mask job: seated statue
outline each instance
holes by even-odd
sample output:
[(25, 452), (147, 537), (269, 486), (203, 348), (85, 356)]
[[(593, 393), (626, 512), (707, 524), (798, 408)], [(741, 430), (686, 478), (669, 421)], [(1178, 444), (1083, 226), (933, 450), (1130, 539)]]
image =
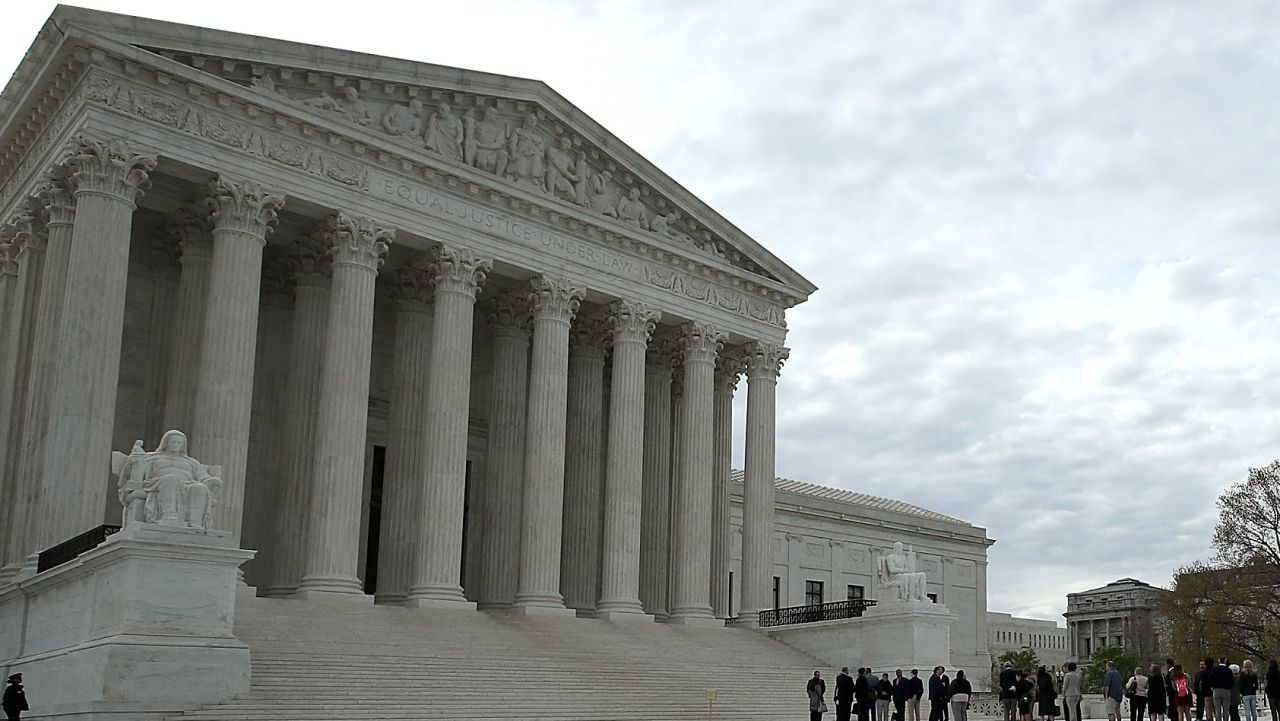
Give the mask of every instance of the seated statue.
[(117, 452), (112, 453), (112, 471), (118, 478), (118, 497), (123, 506), (123, 525), (136, 521), (208, 530), (214, 506), (214, 494), (222, 485), (220, 466), (206, 466), (186, 454), (187, 442), (185, 434), (171, 429), (164, 434), (156, 450), (149, 453), (144, 450), (141, 440), (136, 441), (129, 455)]
[(893, 553), (887, 555), (882, 558), (879, 565), (879, 581), (886, 592), (894, 591), (894, 598), (897, 602), (922, 601), (927, 599), (926, 591), (927, 575), (916, 570), (916, 558), (914, 552), (909, 550), (904, 551), (902, 542), (895, 542)]

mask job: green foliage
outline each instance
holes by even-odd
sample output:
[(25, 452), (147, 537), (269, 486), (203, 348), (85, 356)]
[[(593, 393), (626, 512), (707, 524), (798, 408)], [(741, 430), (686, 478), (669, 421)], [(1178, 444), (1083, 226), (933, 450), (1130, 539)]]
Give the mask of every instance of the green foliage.
[(1138, 660), (1134, 654), (1124, 651), (1123, 647), (1113, 646), (1101, 646), (1091, 654), (1088, 665), (1084, 670), (1084, 684), (1086, 692), (1095, 693), (1101, 692), (1103, 678), (1107, 669), (1106, 665), (1107, 661), (1113, 661), (1116, 669), (1120, 672), (1122, 679), (1127, 679), (1139, 664)]

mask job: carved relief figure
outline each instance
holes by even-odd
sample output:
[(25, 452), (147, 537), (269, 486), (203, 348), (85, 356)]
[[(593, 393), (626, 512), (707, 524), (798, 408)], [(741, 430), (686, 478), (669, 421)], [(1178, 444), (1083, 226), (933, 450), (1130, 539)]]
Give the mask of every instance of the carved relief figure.
[(359, 93), (356, 87), (352, 86), (344, 87), (345, 113), (352, 122), (362, 126), (368, 126), (374, 121), (369, 105), (359, 98)]
[(112, 468), (118, 479), (118, 497), (124, 507), (124, 523), (137, 521), (192, 528), (207, 529), (212, 518), (215, 491), (221, 487), (221, 467), (204, 465), (186, 454), (187, 440), (184, 433), (171, 429), (163, 435), (156, 450), (149, 453), (143, 450), (142, 440), (136, 441), (129, 455), (116, 452), (112, 453)]
[(891, 590), (895, 592), (897, 602), (920, 601), (926, 600), (926, 574), (917, 571), (916, 557), (914, 551), (908, 549), (904, 551), (902, 542), (895, 542), (893, 553), (888, 554), (881, 559), (878, 573), (880, 582), (886, 592)]
[(619, 199), (616, 208), (616, 217), (623, 222), (634, 225), (643, 229), (647, 229), (649, 224), (648, 212), (646, 207), (640, 200), (640, 188), (632, 188), (627, 197)]
[(508, 130), (493, 108), (485, 108), (482, 112), (482, 119), (477, 121), (473, 109), (468, 110), (465, 117), (465, 129), (464, 160), (469, 165), (495, 174), (501, 177), (505, 175), (509, 158), (507, 151)]
[(267, 74), (262, 76), (254, 76), (250, 82), (250, 86), (263, 92), (270, 94), (278, 95), (286, 100), (291, 99), (286, 89), (276, 85), (272, 77)]
[(578, 151), (574, 171), (574, 194), (573, 199), (576, 204), (584, 206), (588, 206), (590, 180), (592, 176), (585, 151)]
[(559, 195), (572, 197), (577, 176), (574, 171), (571, 150), (572, 145), (569, 137), (560, 137), (556, 143), (547, 148), (545, 155), (545, 187), (547, 192), (554, 195)]
[(381, 125), (384, 132), (399, 139), (419, 143), (422, 136), (422, 123), (423, 105), (421, 101), (416, 98), (410, 101), (408, 107), (395, 104), (390, 104), (381, 119)]
[(677, 225), (682, 217), (678, 211), (672, 210), (667, 215), (656, 215), (650, 220), (649, 229), (661, 236), (672, 238), (685, 243), (693, 244), (692, 238), (677, 229)]
[(425, 142), (426, 147), (440, 154), (446, 158), (458, 162), (464, 162), (463, 149), (464, 129), (463, 124), (457, 116), (453, 114), (449, 105), (442, 103), (439, 107), (437, 112), (433, 113), (427, 123)]
[(331, 96), (328, 92), (322, 91), (320, 96), (303, 101), (303, 104), (316, 109), (329, 112), (343, 113), (344, 111), (341, 102)]
[(527, 182), (543, 189), (545, 147), (542, 139), (536, 129), (538, 121), (536, 116), (531, 113), (526, 115), (521, 126), (513, 130), (509, 142), (510, 164), (507, 171), (517, 183)]
[(614, 190), (611, 182), (612, 176), (611, 172), (606, 170), (601, 173), (592, 175), (587, 188), (587, 204), (589, 208), (609, 217), (617, 217), (616, 210), (617, 201), (614, 194)]

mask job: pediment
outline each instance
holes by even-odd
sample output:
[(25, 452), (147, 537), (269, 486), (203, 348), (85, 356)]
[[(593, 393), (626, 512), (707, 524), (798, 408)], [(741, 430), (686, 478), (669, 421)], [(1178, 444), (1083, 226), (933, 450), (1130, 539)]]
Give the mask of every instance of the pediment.
[(350, 133), (370, 133), (408, 154), (421, 156), (447, 170), (453, 166), (496, 187), (513, 186), (538, 197), (547, 208), (594, 215), (606, 227), (617, 227), (659, 247), (672, 248), (711, 267), (725, 267), (737, 274), (762, 278), (791, 298), (784, 305), (802, 302), (816, 287), (539, 80), (515, 78), (61, 6), (53, 14), (61, 29), (81, 28), (105, 44), (120, 43), (232, 84), (315, 126)]

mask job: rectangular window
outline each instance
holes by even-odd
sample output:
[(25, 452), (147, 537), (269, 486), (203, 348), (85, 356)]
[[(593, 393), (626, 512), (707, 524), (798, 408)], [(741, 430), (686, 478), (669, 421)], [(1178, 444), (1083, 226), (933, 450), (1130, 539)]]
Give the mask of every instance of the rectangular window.
[(861, 600), (865, 599), (865, 587), (860, 585), (853, 585), (851, 584), (847, 586), (847, 600)]
[(774, 575), (773, 580), (772, 596), (773, 598), (773, 608), (776, 610), (780, 608), (780, 577)]
[(823, 581), (818, 581), (806, 580), (805, 593), (805, 605), (821, 605), (823, 602)]

